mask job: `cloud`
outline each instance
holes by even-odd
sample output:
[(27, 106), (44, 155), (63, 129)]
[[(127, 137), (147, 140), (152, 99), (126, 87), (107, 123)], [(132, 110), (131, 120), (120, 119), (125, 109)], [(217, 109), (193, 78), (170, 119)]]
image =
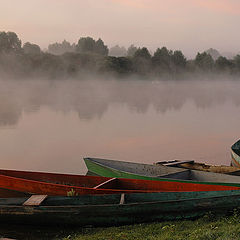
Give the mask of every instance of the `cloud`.
[(235, 0), (170, 0), (167, 2), (164, 0), (108, 0), (111, 2), (115, 3), (132, 8), (138, 9), (159, 10), (163, 10), (169, 9), (169, 10), (175, 7), (178, 7), (178, 11), (184, 11), (184, 8), (201, 8), (201, 10), (210, 10), (216, 12), (228, 14), (240, 14), (240, 2)]
[[(231, 0), (197, 0), (193, 2), (195, 4), (206, 9), (222, 13), (233, 14), (240, 14), (240, 3), (239, 1)], [(189, 4), (191, 1), (191, 3), (194, 1), (188, 0)]]
[[(143, 0), (110, 0), (110, 2), (112, 2), (125, 6), (136, 8), (146, 8), (147, 4), (146, 5), (147, 1)], [(150, 1), (152, 0), (148, 0)]]

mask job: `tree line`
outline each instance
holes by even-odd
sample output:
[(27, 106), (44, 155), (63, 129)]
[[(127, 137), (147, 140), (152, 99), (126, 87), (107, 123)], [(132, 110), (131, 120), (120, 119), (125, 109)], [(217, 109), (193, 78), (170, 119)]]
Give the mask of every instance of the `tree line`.
[(61, 43), (57, 43), (49, 44), (48, 49), (43, 51), (38, 45), (28, 42), (23, 44), (15, 32), (2, 32), (0, 34), (0, 72), (2, 76), (8, 75), (12, 76), (21, 77), (45, 76), (50, 78), (73, 77), (88, 73), (102, 74), (104, 76), (108, 74), (118, 76), (126, 77), (134, 75), (140, 77), (146, 78), (150, 77), (161, 78), (179, 78), (196, 74), (228, 74), (236, 76), (240, 75), (240, 55), (237, 55), (231, 59), (221, 56), (216, 50), (212, 49), (197, 54), (194, 59), (187, 59), (180, 50), (170, 50), (165, 47), (157, 48), (155, 52), (151, 54), (149, 50), (145, 47), (137, 47), (133, 45), (126, 49), (117, 45), (109, 49), (107, 45), (100, 38), (96, 40), (90, 37), (81, 37), (77, 43), (70, 44), (66, 39)]

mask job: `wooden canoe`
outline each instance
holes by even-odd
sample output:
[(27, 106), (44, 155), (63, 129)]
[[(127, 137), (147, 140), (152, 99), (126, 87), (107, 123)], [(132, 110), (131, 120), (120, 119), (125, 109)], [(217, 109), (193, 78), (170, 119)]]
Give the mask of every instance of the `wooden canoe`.
[(97, 226), (106, 226), (128, 224), (157, 221), (199, 217), (210, 211), (214, 213), (224, 213), (240, 206), (240, 190), (235, 191), (185, 192), (138, 193), (124, 194), (96, 195), (90, 195), (70, 197), (48, 197), (38, 205), (25, 205), (27, 198), (22, 198), (0, 199), (0, 222), (9, 223), (39, 224), (56, 226), (60, 225)]
[(232, 166), (236, 167), (240, 167), (240, 140), (239, 140), (231, 146), (231, 154), (232, 160), (231, 162)]
[(131, 193), (175, 191), (211, 191), (234, 190), (240, 189), (240, 186), (227, 186), (203, 184), (201, 185), (194, 183), (185, 183), (169, 181), (163, 182), (132, 179), (123, 179), (95, 176), (88, 176), (67, 174), (63, 174), (39, 172), (8, 170), (0, 170), (0, 197), (17, 197), (35, 194), (43, 194), (53, 196), (57, 195), (64, 196), (95, 194)]
[(126, 178), (137, 179), (145, 179), (163, 181), (187, 182), (203, 184), (213, 184), (235, 186), (240, 186), (240, 176), (235, 176), (217, 173), (198, 171), (199, 170), (184, 169), (173, 167), (169, 167), (160, 165), (156, 165), (137, 163), (104, 159), (94, 158), (84, 158), (84, 160), (89, 172), (96, 175), (110, 177)]
[(210, 172), (221, 173), (226, 174), (239, 176), (240, 174), (240, 167), (229, 166), (221, 165), (212, 165), (204, 163), (195, 162), (194, 160), (183, 160), (185, 161), (179, 160), (171, 160), (167, 161), (159, 161), (154, 164), (161, 165), (172, 167), (176, 167), (188, 169), (197, 170), (201, 171)]

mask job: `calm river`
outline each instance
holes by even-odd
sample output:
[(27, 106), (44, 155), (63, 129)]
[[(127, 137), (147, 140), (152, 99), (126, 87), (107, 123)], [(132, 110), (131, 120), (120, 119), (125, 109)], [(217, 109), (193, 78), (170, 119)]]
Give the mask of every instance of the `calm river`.
[(136, 80), (132, 81), (103, 81), (99, 80), (73, 81), (47, 81), (43, 80), (21, 81), (1, 80), (0, 85), (0, 168), (12, 169), (84, 174), (86, 169), (82, 159), (86, 156), (150, 163), (162, 160), (179, 159), (188, 160), (192, 159), (213, 164), (230, 164), (230, 147), (240, 136), (239, 126), (240, 116), (240, 82), (234, 81), (168, 81), (157, 82)]

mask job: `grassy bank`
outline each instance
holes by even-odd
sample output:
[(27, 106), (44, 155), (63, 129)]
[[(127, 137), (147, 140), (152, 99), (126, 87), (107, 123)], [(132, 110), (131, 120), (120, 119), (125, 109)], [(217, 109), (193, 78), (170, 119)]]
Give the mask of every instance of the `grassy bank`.
[(71, 233), (63, 239), (65, 240), (69, 239), (74, 240), (89, 240), (87, 239), (96, 240), (176, 240), (209, 240), (235, 240), (240, 239), (240, 216), (239, 212), (235, 212), (232, 216), (220, 216), (216, 217), (210, 214), (196, 220), (192, 220), (176, 221), (156, 223), (146, 224), (139, 224), (128, 226), (115, 227), (105, 228), (85, 228)]

